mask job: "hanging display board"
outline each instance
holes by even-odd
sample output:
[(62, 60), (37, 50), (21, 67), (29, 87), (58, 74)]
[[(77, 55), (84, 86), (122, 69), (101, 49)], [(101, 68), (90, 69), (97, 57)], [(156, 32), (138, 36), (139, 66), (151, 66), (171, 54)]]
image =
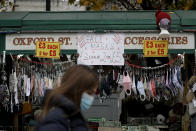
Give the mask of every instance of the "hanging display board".
[(144, 40), (143, 49), (144, 57), (167, 57), (168, 55), (167, 56), (168, 52), (168, 41), (164, 40), (159, 40), (161, 41), (157, 40)]
[(107, 34), (103, 35), (95, 34), (82, 34), (77, 36), (78, 40), (77, 42), (78, 46), (79, 59), (78, 57), (78, 64), (93, 65), (124, 65), (124, 57), (123, 59), (124, 48), (123, 35), (119, 34)]
[(58, 42), (50, 42), (38, 41), (36, 45), (36, 57), (47, 58), (53, 58), (60, 59), (60, 43)]
[[(93, 35), (97, 35), (94, 33), (24, 33), (22, 34), (6, 34), (6, 50), (31, 50), (35, 50), (36, 45), (35, 47), (37, 41), (60, 42), (62, 51), (63, 50), (77, 50), (77, 36), (80, 35), (89, 35), (87, 36)], [(125, 49), (138, 50), (143, 49), (143, 40), (163, 40), (165, 39), (163, 39), (159, 37), (159, 33), (104, 33), (100, 35), (105, 35), (106, 37), (111, 36), (116, 34), (120, 36), (122, 36), (121, 43), (123, 43)], [(175, 33), (171, 32), (170, 37), (166, 39), (167, 41), (168, 39), (168, 49), (176, 49), (174, 50), (183, 49), (195, 49), (195, 40), (194, 33)]]

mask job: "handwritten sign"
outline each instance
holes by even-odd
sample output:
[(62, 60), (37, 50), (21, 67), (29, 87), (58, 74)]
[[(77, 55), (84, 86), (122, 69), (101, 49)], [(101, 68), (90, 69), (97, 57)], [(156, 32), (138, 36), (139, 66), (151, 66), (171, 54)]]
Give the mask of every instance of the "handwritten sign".
[(145, 57), (167, 57), (168, 51), (168, 41), (166, 40), (144, 40), (143, 47), (144, 58)]
[(47, 58), (53, 58), (60, 59), (60, 43), (58, 42), (52, 42), (38, 41), (36, 44), (36, 57)]
[(77, 36), (78, 52), (79, 53), (78, 64), (93, 65), (124, 65), (124, 60), (123, 56), (124, 50), (124, 46), (123, 35), (115, 34), (82, 34), (84, 35), (79, 35)]

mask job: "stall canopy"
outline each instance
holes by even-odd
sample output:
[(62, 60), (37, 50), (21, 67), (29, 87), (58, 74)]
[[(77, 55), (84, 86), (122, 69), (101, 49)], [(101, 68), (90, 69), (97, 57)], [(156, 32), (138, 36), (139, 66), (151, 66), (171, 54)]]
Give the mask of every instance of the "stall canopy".
[[(130, 37), (135, 37), (139, 39), (138, 34), (141, 34), (141, 37), (150, 37), (149, 34), (152, 33), (158, 34), (159, 30), (156, 24), (155, 11), (101, 11), (97, 12), (79, 11), (74, 11), (70, 12), (4, 12), (0, 13), (0, 51), (6, 50), (12, 53), (29, 53), (31, 54), (35, 52), (30, 49), (21, 50), (15, 49), (17, 50), (7, 48), (6, 44), (11, 44), (6, 40), (11, 38), (15, 35), (32, 34), (32, 35), (36, 34), (59, 33), (71, 33), (69, 34), (78, 33), (92, 33), (96, 34), (117, 33), (129, 33)], [(176, 33), (174, 36), (177, 41), (177, 35), (181, 33), (186, 36), (182, 36), (182, 40), (191, 35), (191, 39), (189, 44), (194, 44), (189, 48), (183, 48), (183, 47), (175, 49), (175, 47), (169, 48), (169, 53), (180, 53), (184, 52), (189, 53), (194, 53), (195, 47), (195, 40), (196, 22), (195, 24), (196, 16), (196, 11), (166, 11), (171, 15), (172, 21), (170, 32), (172, 33)], [(142, 53), (142, 48), (133, 48), (125, 47), (125, 53)], [(64, 49), (62, 52), (75, 53), (77, 49), (73, 48)], [(174, 42), (174, 38), (170, 39)], [(189, 42), (189, 37), (187, 41)], [(188, 36), (185, 35), (188, 34)]]

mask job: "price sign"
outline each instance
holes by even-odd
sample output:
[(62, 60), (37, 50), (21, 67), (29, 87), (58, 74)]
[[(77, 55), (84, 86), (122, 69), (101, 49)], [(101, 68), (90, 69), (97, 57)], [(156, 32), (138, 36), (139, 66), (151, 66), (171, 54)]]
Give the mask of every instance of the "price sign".
[(168, 52), (168, 41), (166, 40), (144, 40), (143, 45), (143, 49), (144, 57), (167, 57), (168, 55), (167, 56)]
[(36, 57), (47, 58), (53, 58), (60, 59), (60, 43), (58, 42), (50, 42), (40, 41), (39, 43), (39, 40), (36, 44)]

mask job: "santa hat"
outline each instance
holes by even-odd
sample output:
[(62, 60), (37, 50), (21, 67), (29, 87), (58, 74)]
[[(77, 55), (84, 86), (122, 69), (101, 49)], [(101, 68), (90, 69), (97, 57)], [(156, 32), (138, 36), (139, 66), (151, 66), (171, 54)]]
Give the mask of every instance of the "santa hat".
[(161, 31), (159, 35), (160, 37), (165, 38), (169, 37), (170, 33), (168, 31), (169, 28), (171, 23), (171, 18), (169, 14), (160, 10), (158, 10), (155, 15), (156, 17), (156, 23), (158, 27), (159, 27)]

